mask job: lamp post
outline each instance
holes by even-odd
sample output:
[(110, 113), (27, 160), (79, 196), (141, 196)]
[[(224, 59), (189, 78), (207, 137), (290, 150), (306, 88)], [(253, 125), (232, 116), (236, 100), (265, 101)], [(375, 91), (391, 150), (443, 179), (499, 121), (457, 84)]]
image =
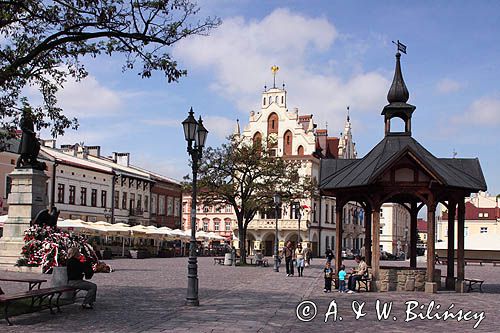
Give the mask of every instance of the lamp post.
[(298, 215), (298, 233), (297, 246), (300, 242), (300, 238), (301, 238), (300, 232), (301, 216), (302, 218), (301, 212), (301, 208), (300, 203), (297, 208), (298, 210), (297, 217)]
[(186, 305), (193, 306), (199, 306), (198, 289), (196, 242), (196, 212), (197, 180), (197, 175), (199, 163), (202, 156), (202, 152), (208, 132), (203, 125), (201, 115), (197, 122), (191, 107), (188, 117), (182, 122), (185, 138), (188, 144), (187, 151), (192, 160), (192, 173), (193, 177), (192, 184), (191, 224), (191, 230), (190, 249), (188, 263), (188, 285), (186, 301)]
[(274, 266), (274, 270), (275, 272), (279, 272), (279, 263), (278, 258), (279, 254), (278, 241), (279, 243), (278, 236), (278, 210), (281, 203), (281, 197), (279, 193), (275, 193), (274, 195), (275, 213), (275, 245)]

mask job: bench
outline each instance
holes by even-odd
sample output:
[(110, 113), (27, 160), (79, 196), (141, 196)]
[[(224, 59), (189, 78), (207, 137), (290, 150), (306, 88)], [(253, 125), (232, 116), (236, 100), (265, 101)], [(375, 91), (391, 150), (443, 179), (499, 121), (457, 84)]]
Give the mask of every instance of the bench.
[[(35, 289), (34, 288), (36, 285), (38, 290), (39, 289), (40, 289), (42, 283), (47, 282), (47, 280), (43, 279), (27, 279), (7, 278), (0, 278), (0, 281), (11, 282), (17, 282), (24, 283), (28, 283), (29, 287), (29, 290)], [(4, 294), (3, 293), (0, 288), (0, 294)]]
[(479, 290), (482, 294), (482, 285), (484, 282), (484, 280), (468, 278), (464, 278), (464, 281), (467, 282), (468, 282), (468, 288), (467, 292), (472, 292), (470, 291), (474, 290), (473, 286), (478, 284), (479, 286)]
[(371, 290), (371, 288), (370, 290), (372, 280), (371, 276), (367, 275), (368, 276), (363, 276), (362, 278), (358, 280), (358, 286), (357, 290), (359, 293), (362, 287), (367, 292)]
[(225, 258), (223, 257), (215, 257), (214, 260), (214, 265), (218, 264), (220, 265), (224, 265)]
[[(77, 289), (66, 285), (66, 287), (61, 287), (38, 289), (28, 291), (10, 295), (5, 295), (7, 294), (0, 295), (0, 304), (4, 304), (4, 316), (6, 321), (9, 326), (13, 325), (8, 316), (8, 309), (10, 304), (15, 301), (31, 298), (31, 303), (30, 307), (32, 310), (34, 306), (38, 301), (38, 307), (40, 311), (45, 308), (49, 309), (51, 314), (55, 314), (52, 302), (53, 298), (57, 295), (55, 305), (57, 309), (57, 312), (61, 312), (59, 300), (63, 292), (73, 292)], [(41, 304), (47, 299), (48, 303), (45, 305)]]

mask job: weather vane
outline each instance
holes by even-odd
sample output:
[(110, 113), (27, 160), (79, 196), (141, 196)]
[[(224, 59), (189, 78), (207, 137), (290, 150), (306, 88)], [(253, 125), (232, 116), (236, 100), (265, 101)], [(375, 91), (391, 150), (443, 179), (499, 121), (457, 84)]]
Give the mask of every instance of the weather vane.
[(392, 41), (392, 43), (396, 45), (397, 46), (397, 50), (398, 52), (400, 51), (405, 54), (407, 54), (406, 49), (407, 48), (406, 45), (402, 44), (398, 39), (397, 42)]
[(279, 70), (279, 67), (275, 65), (274, 64), (271, 68), (271, 70), (273, 74), (273, 88), (276, 88), (275, 80), (276, 78), (276, 74)]

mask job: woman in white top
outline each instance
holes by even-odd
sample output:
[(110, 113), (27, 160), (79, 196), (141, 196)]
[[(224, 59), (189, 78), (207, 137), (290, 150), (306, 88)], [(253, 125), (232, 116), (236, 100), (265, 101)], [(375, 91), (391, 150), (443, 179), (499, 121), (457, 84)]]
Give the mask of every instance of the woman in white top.
[(303, 272), (305, 264), (305, 252), (303, 248), (302, 247), (301, 243), (299, 243), (296, 248), (295, 253), (297, 269), (299, 274), (298, 275), (299, 277), (303, 276)]

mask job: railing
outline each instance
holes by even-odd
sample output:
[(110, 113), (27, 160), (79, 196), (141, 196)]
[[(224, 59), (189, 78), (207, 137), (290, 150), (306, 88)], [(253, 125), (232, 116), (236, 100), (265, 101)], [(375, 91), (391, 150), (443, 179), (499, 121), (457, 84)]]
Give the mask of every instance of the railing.
[[(255, 219), (249, 223), (248, 228), (252, 230), (265, 229), (275, 229), (275, 219)], [(298, 226), (298, 220), (292, 219), (278, 219), (278, 230), (297, 230)], [(300, 226), (300, 230), (307, 230), (306, 220), (301, 220)]]

